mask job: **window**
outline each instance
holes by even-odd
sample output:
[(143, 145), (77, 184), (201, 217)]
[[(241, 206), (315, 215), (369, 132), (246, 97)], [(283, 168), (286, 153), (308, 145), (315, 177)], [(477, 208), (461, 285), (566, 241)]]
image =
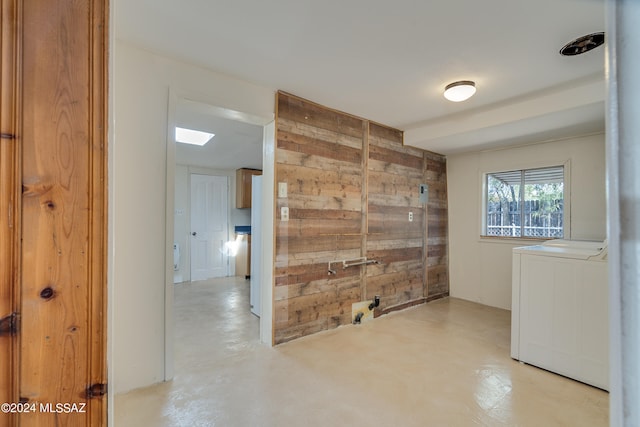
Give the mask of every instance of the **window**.
[(554, 167), (487, 173), (484, 187), (485, 211), (484, 232), (486, 236), (551, 238), (562, 238), (564, 234), (564, 165)]

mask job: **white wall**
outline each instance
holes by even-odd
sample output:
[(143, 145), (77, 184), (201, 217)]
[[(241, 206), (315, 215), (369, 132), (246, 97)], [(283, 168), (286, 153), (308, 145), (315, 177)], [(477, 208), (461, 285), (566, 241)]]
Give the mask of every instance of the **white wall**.
[[(190, 214), (190, 192), (189, 175), (193, 173), (220, 176), (226, 176), (229, 181), (229, 209), (228, 213), (229, 221), (229, 239), (233, 240), (235, 236), (234, 232), (235, 226), (251, 226), (251, 209), (236, 209), (236, 170), (223, 170), (209, 169), (184, 165), (176, 165), (175, 172), (175, 196), (174, 239), (181, 247), (181, 256), (179, 270), (174, 272), (174, 283), (190, 281)], [(229, 275), (235, 276), (235, 262), (231, 257)]]
[(603, 240), (606, 235), (605, 152), (605, 139), (603, 134), (490, 151), (465, 153), (447, 156), (449, 215), (450, 292), (451, 296), (505, 309), (511, 309), (511, 252), (514, 247), (534, 244), (529, 241), (481, 240), (481, 175), (487, 172), (553, 165), (569, 160), (571, 175), (570, 203), (571, 209), (570, 238), (580, 240)]
[(113, 353), (109, 365), (114, 379), (111, 389), (117, 394), (164, 380), (165, 268), (165, 259), (170, 248), (166, 248), (166, 206), (167, 142), (169, 89), (182, 93), (202, 94), (202, 99), (213, 103), (217, 106), (262, 117), (274, 117), (274, 90), (258, 86), (227, 76), (152, 54), (117, 41), (111, 50), (114, 57), (114, 75), (113, 80), (114, 102), (113, 183), (111, 190), (113, 197), (113, 270), (111, 274), (112, 298), (109, 302), (114, 317), (110, 326)]

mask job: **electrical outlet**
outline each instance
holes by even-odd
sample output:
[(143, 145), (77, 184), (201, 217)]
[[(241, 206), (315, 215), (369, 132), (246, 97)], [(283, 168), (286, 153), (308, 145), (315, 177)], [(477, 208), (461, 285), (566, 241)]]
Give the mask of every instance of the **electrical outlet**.
[(408, 217), (409, 222), (413, 222), (413, 212), (409, 212)]
[(282, 207), (281, 210), (281, 221), (289, 221), (289, 208), (287, 207)]

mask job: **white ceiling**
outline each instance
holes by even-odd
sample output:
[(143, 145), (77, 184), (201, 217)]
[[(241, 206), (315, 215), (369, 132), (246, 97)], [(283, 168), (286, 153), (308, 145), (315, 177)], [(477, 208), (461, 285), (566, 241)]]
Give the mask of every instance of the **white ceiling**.
[(251, 117), (240, 117), (232, 112), (194, 101), (182, 99), (178, 103), (175, 114), (175, 121), (177, 126), (189, 129), (194, 129), (215, 134), (212, 140), (202, 147), (180, 143), (176, 144), (176, 163), (179, 164), (225, 170), (241, 168), (262, 169), (262, 153), (263, 129), (261, 125), (251, 124)]
[[(604, 30), (604, 0), (312, 0), (115, 0), (115, 26), (117, 38), (144, 48), (271, 88), (283, 90), (333, 108), (405, 130), (405, 143), (445, 154), (462, 151), (559, 138), (602, 131), (604, 127), (604, 47), (573, 57), (562, 57), (558, 52), (562, 46), (576, 37)], [(453, 103), (443, 99), (444, 85), (457, 80), (475, 80), (479, 92), (467, 102)]]

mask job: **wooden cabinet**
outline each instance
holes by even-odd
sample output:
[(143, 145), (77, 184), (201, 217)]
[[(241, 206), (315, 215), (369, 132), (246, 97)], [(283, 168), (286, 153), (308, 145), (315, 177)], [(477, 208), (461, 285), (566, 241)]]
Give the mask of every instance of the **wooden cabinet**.
[(243, 234), (240, 242), (240, 246), (237, 253), (235, 261), (235, 276), (243, 276), (247, 279), (249, 279), (251, 274), (250, 270), (251, 260), (251, 234)]
[(251, 208), (252, 175), (262, 175), (262, 171), (260, 170), (241, 168), (243, 169), (237, 169), (236, 174), (236, 208)]

